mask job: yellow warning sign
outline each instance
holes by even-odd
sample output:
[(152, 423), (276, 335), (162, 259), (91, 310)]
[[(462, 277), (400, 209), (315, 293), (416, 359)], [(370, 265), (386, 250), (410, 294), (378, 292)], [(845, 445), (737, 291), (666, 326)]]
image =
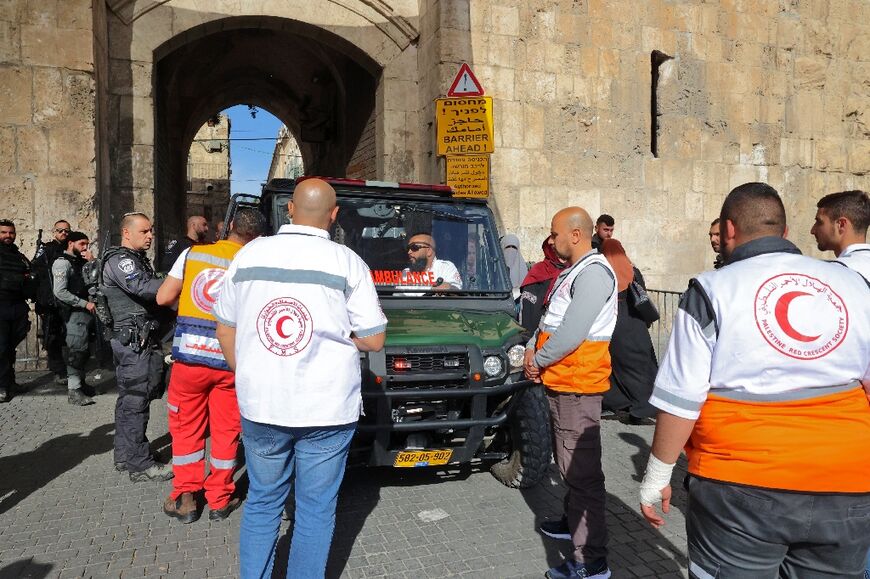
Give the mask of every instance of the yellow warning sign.
[(453, 189), (455, 197), (485, 198), (489, 197), (489, 155), (464, 155), (458, 156), (448, 155), (446, 161), (446, 183)]
[(436, 98), (437, 149), (437, 155), (463, 155), (489, 153), (494, 152), (492, 98), (484, 96), (478, 97), (448, 98)]

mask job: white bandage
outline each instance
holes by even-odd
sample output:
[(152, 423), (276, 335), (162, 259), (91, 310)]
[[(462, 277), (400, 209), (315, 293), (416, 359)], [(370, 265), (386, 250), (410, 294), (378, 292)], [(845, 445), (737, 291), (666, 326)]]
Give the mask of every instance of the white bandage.
[(652, 454), (650, 455), (645, 474), (640, 487), (640, 504), (647, 506), (651, 506), (658, 503), (662, 500), (661, 490), (670, 484), (672, 473), (676, 463), (672, 464), (667, 464), (658, 459)]

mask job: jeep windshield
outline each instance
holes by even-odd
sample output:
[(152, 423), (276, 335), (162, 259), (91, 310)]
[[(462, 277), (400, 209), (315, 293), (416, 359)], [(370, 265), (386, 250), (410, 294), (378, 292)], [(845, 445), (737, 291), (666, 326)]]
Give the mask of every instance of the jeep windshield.
[[(392, 297), (487, 296), (503, 298), (511, 291), (491, 212), (485, 205), (446, 202), (442, 199), (385, 200), (338, 196), (339, 213), (330, 233), (332, 239), (352, 249), (368, 264), (379, 295)], [(273, 207), (281, 214), (273, 215), (275, 223), (287, 223), (286, 207), (291, 195), (278, 195)]]

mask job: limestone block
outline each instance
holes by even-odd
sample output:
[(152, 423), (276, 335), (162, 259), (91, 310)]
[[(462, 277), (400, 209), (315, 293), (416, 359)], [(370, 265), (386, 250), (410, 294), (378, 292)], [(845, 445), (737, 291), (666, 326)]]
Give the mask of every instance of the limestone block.
[(95, 148), (95, 134), (94, 125), (69, 123), (69, 124), (55, 125), (48, 130), (49, 152), (49, 170), (52, 175), (64, 175), (77, 177), (94, 175)]
[(586, 78), (593, 78), (599, 76), (599, 61), (598, 48), (585, 46), (581, 48), (579, 66), (579, 75)]
[(692, 161), (681, 159), (663, 159), (663, 188), (670, 193), (684, 193), (691, 190), (692, 186), (693, 174)]
[(153, 147), (145, 145), (135, 145), (116, 148), (110, 152), (110, 166), (112, 183), (119, 188), (132, 188), (149, 189), (153, 188)]
[(556, 16), (554, 10), (537, 9), (528, 14), (528, 18), (522, 18), (522, 25), (521, 29), (524, 37), (537, 37), (550, 39), (556, 37)]
[(519, 187), (519, 225), (523, 227), (540, 227), (547, 222), (546, 206), (543, 202), (546, 198), (546, 193), (544, 189), (540, 187)]
[[(57, 177), (44, 175), (37, 178), (34, 182), (34, 196), (35, 204), (34, 217), (36, 225), (45, 224), (51, 224), (59, 218), (67, 219), (79, 226), (87, 226), (94, 223), (95, 189), (95, 179), (86, 177)], [(87, 231), (93, 235), (96, 231)]]
[(93, 70), (93, 37), (89, 34), (83, 34), (81, 30), (57, 28), (45, 28), (40, 26), (24, 25), (21, 30), (22, 52), (22, 61), (26, 64), (46, 66), (53, 66), (78, 70)]
[[(543, 147), (544, 139), (544, 112), (542, 107), (526, 104), (523, 108), (523, 136), (524, 140), (523, 144), (526, 149), (539, 149)], [(535, 172), (533, 169), (532, 173), (534, 176)]]
[(748, 182), (753, 182), (762, 181), (762, 167), (750, 165), (735, 165), (730, 168), (729, 186), (729, 190)]
[(471, 10), (467, 7), (468, 5), (462, 2), (448, 2), (440, 4), (441, 27), (446, 28), (450, 28), (467, 31), (471, 30)]
[(63, 112), (63, 106), (64, 88), (62, 70), (55, 68), (49, 68), (40, 67), (34, 68), (33, 77), (34, 89), (33, 98), (33, 122), (37, 124), (47, 124), (60, 119)]
[(822, 89), (825, 85), (827, 66), (827, 60), (820, 57), (799, 57), (795, 59), (794, 78), (794, 85), (799, 89)]
[(613, 47), (614, 45), (612, 29), (610, 23), (605, 24), (603, 23), (596, 23), (596, 25), (592, 26), (591, 37), (591, 45), (604, 48), (605, 47)]
[(533, 71), (518, 71), (515, 76), (515, 97), (521, 100), (544, 102), (553, 101), (556, 96), (556, 75), (552, 73)]
[(520, 102), (499, 100), (494, 103), (495, 127), (495, 131), (497, 135), (497, 142), (500, 141), (502, 147), (514, 148), (521, 149), (524, 145), (524, 123), (523, 106)]
[(574, 92), (574, 75), (568, 74), (556, 74), (556, 101), (564, 102), (572, 99)]
[(514, 69), (508, 67), (484, 65), (475, 65), (474, 70), (476, 77), (482, 85), (486, 94), (500, 99), (509, 100), (513, 100), (514, 96), (515, 80)]
[(27, 124), (31, 123), (32, 81), (32, 72), (30, 68), (18, 67), (0, 66), (0, 124), (11, 124), (16, 125)]
[(802, 137), (808, 137), (819, 133), (827, 122), (823, 115), (823, 103), (820, 92), (801, 91), (789, 98), (786, 104), (785, 117), (785, 127), (786, 131)]
[(45, 27), (46, 28), (52, 28), (58, 25), (58, 1), (34, 0), (19, 0), (21, 5), (20, 20), (22, 23)]
[(19, 63), (21, 58), (20, 49), (20, 35), (19, 37), (20, 28), (18, 23), (0, 20), (0, 63)]
[[(33, 216), (34, 212), (33, 197), (34, 177), (0, 173), (0, 199), (3, 199), (3, 217), (9, 219), (16, 223), (17, 229), (33, 225), (34, 221)], [(22, 241), (23, 235), (19, 230), (19, 241)]]
[(27, 126), (16, 129), (16, 144), (18, 173), (27, 174), (42, 175), (48, 171), (48, 164), (49, 144), (45, 129), (41, 127)]
[[(854, 174), (861, 175), (865, 175), (870, 174), (870, 141), (865, 140), (854, 140), (849, 142), (848, 147), (848, 155), (849, 171)], [(866, 181), (863, 186), (864, 191), (868, 188)]]
[(856, 36), (850, 43), (847, 50), (847, 57), (854, 60), (861, 61), (870, 61), (870, 32), (866, 32)]
[(643, 181), (644, 187), (648, 190), (658, 190), (663, 188), (663, 163), (660, 158), (650, 157), (644, 158), (643, 177)]
[(15, 153), (16, 147), (16, 129), (13, 127), (0, 127), (0, 175), (10, 175), (16, 173), (16, 157)]
[(785, 15), (777, 20), (776, 39), (776, 44), (781, 48), (795, 48), (803, 43), (803, 37), (804, 33), (801, 21), (798, 17)]
[(579, 14), (567, 13), (560, 10), (556, 17), (556, 41), (563, 44), (573, 44), (582, 43), (586, 35), (586, 20), (584, 16)]
[(518, 36), (520, 24), (519, 17), (519, 8), (515, 6), (491, 5), (491, 22), (493, 34), (513, 36)]
[[(516, 37), (497, 35), (487, 35), (487, 40), (485, 48), (487, 56), (486, 62), (491, 65), (495, 65), (501, 67), (511, 68), (515, 66), (518, 40)], [(475, 73), (479, 72), (475, 69)]]
[(60, 0), (58, 3), (58, 12), (57, 16), (59, 27), (66, 28), (85, 30), (89, 31), (93, 30), (93, 10), (91, 0)]
[(519, 149), (502, 148), (496, 150), (491, 159), (491, 170), (493, 175), (499, 175), (503, 183), (509, 185), (526, 185), (530, 183), (530, 169), (529, 158), (525, 150)]

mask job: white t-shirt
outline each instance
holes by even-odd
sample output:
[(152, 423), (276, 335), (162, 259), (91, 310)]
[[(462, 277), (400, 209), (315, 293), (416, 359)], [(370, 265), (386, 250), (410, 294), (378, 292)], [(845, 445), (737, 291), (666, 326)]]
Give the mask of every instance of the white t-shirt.
[(846, 247), (844, 251), (837, 257), (836, 261), (840, 262), (855, 271), (859, 273), (870, 282), (870, 244), (864, 243), (862, 244), (852, 244)]
[(381, 309), (369, 269), (360, 257), (347, 247), (330, 241), (325, 230), (300, 225), (283, 225), (276, 236), (257, 238), (240, 250), (225, 274), (222, 291), (212, 311), (219, 323), (236, 328), (236, 391), (242, 417), (256, 422), (291, 427), (329, 426), (357, 422), (361, 412), (360, 375), (360, 354), (350, 336), (368, 337), (385, 331), (387, 321)]
[(184, 269), (187, 257), (190, 251), (190, 248), (185, 248), (181, 253), (172, 266), (167, 275), (174, 278), (179, 280), (183, 280), (184, 274)]

